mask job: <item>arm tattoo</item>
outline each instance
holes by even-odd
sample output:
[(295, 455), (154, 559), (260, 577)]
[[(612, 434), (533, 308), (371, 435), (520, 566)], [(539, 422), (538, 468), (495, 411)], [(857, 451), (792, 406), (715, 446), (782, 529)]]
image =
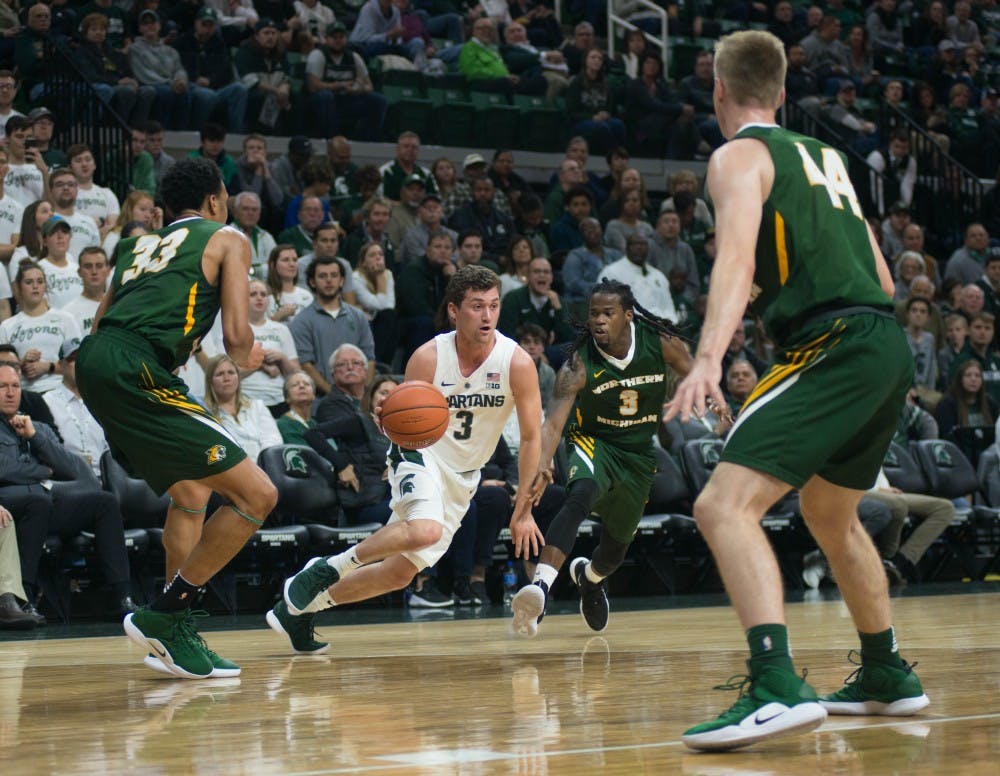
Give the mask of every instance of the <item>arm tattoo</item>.
[(571, 358), (563, 364), (557, 375), (553, 391), (553, 400), (573, 398), (579, 390), (583, 365), (578, 353), (573, 353)]

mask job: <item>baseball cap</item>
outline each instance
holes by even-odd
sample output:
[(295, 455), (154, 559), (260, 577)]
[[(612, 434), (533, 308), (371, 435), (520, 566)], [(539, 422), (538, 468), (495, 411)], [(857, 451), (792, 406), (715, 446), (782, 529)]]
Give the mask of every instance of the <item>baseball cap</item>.
[(428, 201), (433, 200), (441, 203), (442, 201), (439, 195), (435, 193), (431, 192), (426, 194), (421, 200), (420, 204), (422, 205)]
[(278, 27), (277, 23), (272, 19), (268, 17), (262, 17), (253, 28), (254, 32), (256, 33), (268, 28), (273, 28), (277, 29)]
[(73, 337), (64, 341), (59, 348), (60, 359), (65, 360), (75, 356), (80, 346), (81, 342), (80, 338)]
[(310, 139), (304, 135), (295, 135), (290, 138), (288, 146), (288, 152), (311, 156), (314, 153)]
[(68, 232), (72, 231), (70, 224), (59, 216), (53, 216), (44, 222), (41, 228), (42, 237), (49, 237), (56, 229), (63, 228)]
[(158, 13), (150, 9), (147, 9), (142, 11), (139, 15), (138, 20), (140, 24), (147, 20), (159, 22), (160, 20)]
[(900, 200), (893, 202), (890, 208), (889, 213), (900, 213), (904, 212), (909, 213), (911, 208), (904, 202)]
[(47, 117), (54, 121), (55, 117), (54, 113), (45, 107), (39, 107), (30, 111), (27, 117), (30, 121), (35, 122), (42, 118)]
[(402, 181), (401, 186), (405, 187), (416, 183), (425, 188), (426, 188), (426, 184), (424, 180), (420, 175), (413, 173), (408, 176)]
[(340, 21), (334, 21), (327, 26), (325, 31), (326, 35), (332, 35), (338, 32), (342, 32), (346, 33), (347, 31), (346, 25)]
[(33, 120), (23, 115), (15, 115), (6, 120), (5, 131), (8, 136), (12, 134), (15, 131), (21, 129), (29, 128), (33, 126)]
[(471, 153), (466, 156), (463, 161), (463, 168), (479, 164), (487, 164), (484, 158), (481, 154), (475, 153)]
[(954, 50), (958, 48), (956, 42), (948, 38), (945, 38), (940, 41), (938, 45), (938, 50), (943, 51)]
[(195, 18), (202, 21), (210, 21), (214, 23), (218, 21), (218, 15), (214, 8), (203, 6), (198, 11)]
[(838, 91), (856, 90), (856, 85), (852, 80), (848, 79), (842, 79), (838, 87)]

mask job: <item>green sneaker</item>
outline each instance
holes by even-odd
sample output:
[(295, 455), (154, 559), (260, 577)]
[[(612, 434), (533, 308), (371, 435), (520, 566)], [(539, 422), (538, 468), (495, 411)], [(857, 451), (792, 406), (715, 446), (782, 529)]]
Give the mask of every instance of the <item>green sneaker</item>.
[(212, 675), (213, 665), (207, 648), (197, 632), (193, 613), (188, 609), (172, 613), (159, 612), (143, 607), (125, 617), (123, 624), (126, 633), (131, 639), (156, 656), (173, 674), (185, 678), (206, 678)]
[(284, 587), (284, 600), (287, 605), (289, 614), (300, 615), (307, 612), (314, 599), (339, 580), (339, 573), (327, 563), (325, 557), (317, 557), (310, 560), (302, 570), (292, 577), (286, 580)]
[(740, 690), (740, 697), (729, 709), (714, 720), (694, 726), (683, 734), (682, 741), (691, 749), (717, 751), (743, 747), (774, 736), (808, 731), (816, 728), (826, 719), (827, 713), (820, 704), (814, 689), (794, 673), (776, 668), (763, 668), (756, 680), (746, 676), (731, 677), (726, 684), (717, 686), (718, 690)]
[[(206, 649), (214, 668), (209, 678), (231, 678), (240, 676), (241, 672), (241, 668), (234, 662), (220, 656), (211, 649)], [(174, 673), (160, 659), (153, 654), (148, 654), (144, 659), (144, 665), (151, 669), (160, 673), (172, 675)]]
[(845, 679), (845, 685), (840, 691), (820, 697), (820, 703), (830, 714), (845, 715), (873, 715), (906, 716), (914, 714), (926, 707), (930, 702), (920, 682), (911, 665), (903, 661), (903, 668), (898, 668), (875, 663), (861, 665), (861, 656), (853, 649), (848, 656), (849, 661), (860, 666)]
[(301, 615), (292, 615), (284, 601), (279, 601), (266, 616), (267, 623), (275, 631), (287, 637), (293, 651), (299, 654), (321, 654), (327, 651), (330, 643), (316, 641), (313, 625), (314, 613), (308, 613)]

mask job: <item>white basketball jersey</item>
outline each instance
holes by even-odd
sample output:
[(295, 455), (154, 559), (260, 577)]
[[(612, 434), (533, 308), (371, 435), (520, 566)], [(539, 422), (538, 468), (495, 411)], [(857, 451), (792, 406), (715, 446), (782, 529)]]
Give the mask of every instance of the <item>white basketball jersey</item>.
[(448, 400), (450, 411), (449, 426), (443, 437), (429, 448), (442, 463), (456, 472), (480, 470), (493, 454), (508, 417), (514, 408), (514, 401), (510, 383), (510, 363), (517, 344), (496, 330), (496, 342), (487, 359), (467, 378), (460, 371), (454, 331), (435, 336), (438, 359), (433, 382)]

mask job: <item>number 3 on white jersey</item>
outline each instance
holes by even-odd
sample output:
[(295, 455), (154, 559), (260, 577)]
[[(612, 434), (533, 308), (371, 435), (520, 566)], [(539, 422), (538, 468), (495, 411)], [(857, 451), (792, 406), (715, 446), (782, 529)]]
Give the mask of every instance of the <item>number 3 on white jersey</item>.
[(810, 185), (824, 187), (828, 194), (832, 205), (838, 209), (843, 209), (842, 197), (846, 199), (854, 215), (860, 219), (864, 218), (853, 186), (850, 180), (839, 153), (832, 148), (826, 147), (821, 148), (823, 167), (822, 172), (801, 142), (796, 142), (795, 145), (802, 159), (803, 168)]
[(134, 258), (130, 267), (123, 272), (121, 283), (123, 285), (144, 273), (156, 273), (166, 268), (189, 233), (189, 229), (183, 228), (175, 231), (164, 237), (154, 234), (150, 234), (139, 237), (133, 249)]

